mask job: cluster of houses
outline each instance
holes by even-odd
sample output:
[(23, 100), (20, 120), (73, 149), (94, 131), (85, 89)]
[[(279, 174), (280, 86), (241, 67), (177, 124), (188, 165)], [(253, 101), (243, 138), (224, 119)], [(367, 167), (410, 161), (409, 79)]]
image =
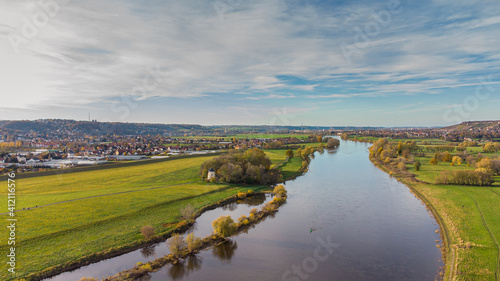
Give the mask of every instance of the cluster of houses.
[(219, 150), (238, 149), (243, 149), (255, 147), (264, 148), (276, 148), (305, 142), (307, 140), (289, 137), (269, 139), (271, 138), (239, 139), (225, 137), (217, 138), (179, 138), (152, 136), (114, 136), (110, 137), (98, 137), (92, 138), (55, 140), (42, 138), (37, 138), (32, 140), (18, 139), (21, 143), (20, 147), (16, 147), (14, 152), (0, 154), (0, 173), (4, 173), (13, 168), (21, 172), (36, 171), (44, 169), (51, 169), (68, 168), (78, 166), (103, 164), (112, 161), (120, 161), (141, 160), (168, 157), (174, 155), (190, 155), (211, 153)]

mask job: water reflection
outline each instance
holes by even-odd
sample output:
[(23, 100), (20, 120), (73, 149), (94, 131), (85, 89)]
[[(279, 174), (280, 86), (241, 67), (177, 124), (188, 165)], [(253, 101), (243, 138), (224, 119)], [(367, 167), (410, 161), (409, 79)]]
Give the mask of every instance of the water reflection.
[(212, 251), (213, 256), (217, 257), (218, 259), (227, 263), (230, 263), (231, 260), (234, 255), (237, 248), (237, 242), (232, 240), (229, 240), (213, 248)]
[(181, 261), (181, 260), (175, 264), (171, 265), (167, 272), (171, 280), (181, 280), (192, 272), (200, 269), (202, 265), (202, 259), (198, 257), (195, 255), (191, 255), (185, 260)]
[(142, 255), (144, 258), (155, 257), (156, 260), (156, 256), (155, 247), (154, 245), (150, 245), (145, 247), (140, 250)]
[(248, 197), (243, 200), (240, 200), (236, 203), (240, 204), (244, 204), (248, 206), (258, 206), (264, 203), (266, 199), (266, 195), (264, 194), (255, 194), (252, 196)]
[(222, 209), (226, 211), (232, 211), (236, 210), (237, 206), (238, 206), (237, 202), (233, 202), (231, 203), (230, 203), (226, 205), (222, 206)]

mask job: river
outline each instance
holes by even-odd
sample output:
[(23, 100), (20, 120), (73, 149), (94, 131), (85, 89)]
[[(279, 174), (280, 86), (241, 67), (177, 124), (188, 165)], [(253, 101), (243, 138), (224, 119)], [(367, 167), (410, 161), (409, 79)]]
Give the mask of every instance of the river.
[[(348, 280), (400, 281), (405, 280), (434, 281), (443, 265), (440, 250), (436, 246), (439, 239), (438, 226), (422, 202), (411, 193), (408, 188), (373, 165), (368, 159), (368, 144), (342, 141), (338, 149), (315, 154), (307, 173), (295, 180), (286, 182), (288, 193), (287, 202), (274, 217), (270, 217), (245, 233), (232, 238), (231, 242), (203, 252), (176, 265), (170, 265), (142, 279), (143, 281), (170, 280)], [(163, 243), (71, 271), (46, 280), (58, 281), (78, 280), (81, 276), (101, 278), (132, 267), (137, 262), (150, 260), (168, 253), (167, 246)], [(242, 214), (248, 215), (249, 210), (269, 199), (264, 196), (239, 204), (235, 204), (207, 212), (198, 218), (196, 226), (193, 230), (197, 236), (205, 236), (211, 232), (210, 222), (222, 215), (231, 215), (235, 220)]]

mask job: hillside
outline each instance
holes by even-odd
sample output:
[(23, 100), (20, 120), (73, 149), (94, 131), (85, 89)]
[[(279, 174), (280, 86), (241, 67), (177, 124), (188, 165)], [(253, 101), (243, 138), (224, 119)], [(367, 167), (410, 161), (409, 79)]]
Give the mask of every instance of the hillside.
[(206, 131), (212, 131), (208, 128), (200, 125), (182, 124), (159, 124), (137, 123), (101, 122), (77, 121), (73, 120), (53, 119), (42, 119), (44, 120), (24, 121), (0, 121), (0, 130), (10, 134), (35, 133), (41, 135), (48, 135), (72, 133), (92, 135), (145, 135), (149, 134), (154, 135), (160, 134), (164, 135), (184, 133), (185, 132), (193, 132), (202, 133)]
[(461, 132), (470, 131), (496, 131), (496, 132), (500, 131), (500, 121), (498, 120), (496, 121), (473, 121), (463, 122), (459, 124), (447, 127), (444, 127), (440, 129), (446, 131), (451, 132), (458, 132), (463, 131)]

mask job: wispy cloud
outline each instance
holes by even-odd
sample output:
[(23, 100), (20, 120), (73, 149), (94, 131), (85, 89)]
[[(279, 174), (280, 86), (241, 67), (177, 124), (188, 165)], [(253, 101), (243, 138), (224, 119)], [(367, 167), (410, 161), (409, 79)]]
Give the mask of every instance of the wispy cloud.
[[(36, 1), (0, 1), (0, 53), (1, 69), (0, 92), (9, 94), (1, 108), (41, 109), (50, 107), (77, 108), (96, 106), (103, 109), (124, 95), (133, 96), (138, 100), (211, 97), (225, 102), (213, 106), (237, 105), (243, 99), (252, 104), (288, 99), (293, 105), (312, 99), (357, 99), (404, 95), (439, 94), (448, 96), (451, 104), (455, 90), (478, 85), (480, 78), (492, 74), (491, 85), (500, 84), (500, 64), (499, 1), (424, 1), (416, 3), (401, 0), (401, 13), (391, 15), (390, 22), (369, 38), (365, 48), (357, 48), (348, 62), (342, 53), (341, 44), (355, 45), (358, 30), (365, 31), (377, 13), (386, 9), (386, 3), (369, 1), (328, 1), (305, 4), (295, 1), (272, 0), (242, 1), (221, 12), (214, 8), (215, 1), (99, 1), (95, 0), (73, 1), (61, 6), (57, 14), (30, 39), (19, 46), (20, 52), (15, 54), (11, 42), (15, 35), (23, 36), (26, 23), (42, 10)], [(151, 74), (149, 69), (156, 69), (157, 87), (145, 93), (137, 90)]]

